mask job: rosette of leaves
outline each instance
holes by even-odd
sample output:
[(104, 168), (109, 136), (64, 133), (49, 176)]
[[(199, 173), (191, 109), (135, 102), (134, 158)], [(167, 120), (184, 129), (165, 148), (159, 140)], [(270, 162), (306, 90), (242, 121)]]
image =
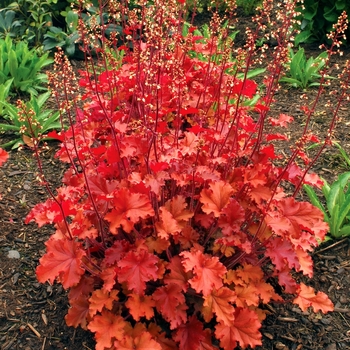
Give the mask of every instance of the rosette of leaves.
[(323, 180), (322, 192), (325, 200), (325, 205), (324, 205), (321, 197), (317, 195), (314, 189), (308, 185), (304, 185), (304, 188), (312, 204), (319, 208), (323, 213), (324, 219), (329, 225), (329, 232), (330, 238), (334, 238), (337, 239), (350, 236), (350, 185), (349, 187), (350, 172), (346, 172), (338, 176), (337, 180), (330, 184), (324, 179)]
[(28, 93), (36, 95), (41, 91), (46, 91), (48, 78), (46, 74), (40, 72), (44, 67), (52, 63), (52, 59), (48, 58), (48, 54), (39, 55), (36, 49), (29, 49), (27, 43), (23, 41), (16, 43), (13, 42), (9, 35), (4, 39), (0, 39), (0, 84), (5, 84), (7, 81), (12, 79), (12, 83), (10, 87), (10, 91), (18, 93)]
[[(295, 53), (291, 47), (289, 51), (290, 55), (290, 59), (288, 67), (287, 65), (286, 76), (281, 77), (280, 81), (289, 85), (295, 88), (305, 89), (309, 87), (319, 86), (322, 76), (320, 72), (325, 65), (327, 56), (327, 52), (325, 51), (320, 54), (315, 58), (311, 57), (308, 59), (306, 59), (305, 52), (304, 48), (300, 48)], [(325, 76), (326, 79), (334, 79), (334, 77), (329, 76)]]

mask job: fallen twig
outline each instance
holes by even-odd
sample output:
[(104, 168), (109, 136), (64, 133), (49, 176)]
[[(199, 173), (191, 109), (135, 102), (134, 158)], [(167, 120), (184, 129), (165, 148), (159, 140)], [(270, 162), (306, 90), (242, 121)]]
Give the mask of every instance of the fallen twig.
[(27, 323), (27, 325), (38, 338), (41, 338), (41, 336), (39, 332), (29, 323)]

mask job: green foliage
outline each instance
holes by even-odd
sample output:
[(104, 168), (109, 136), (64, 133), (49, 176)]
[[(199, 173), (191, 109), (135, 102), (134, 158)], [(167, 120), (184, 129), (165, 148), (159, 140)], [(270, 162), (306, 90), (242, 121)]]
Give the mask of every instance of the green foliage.
[(330, 185), (327, 181), (323, 179), (324, 183), (322, 189), (323, 195), (326, 201), (326, 206), (323, 205), (322, 200), (317, 195), (314, 189), (308, 185), (304, 185), (304, 188), (312, 204), (319, 208), (324, 213), (324, 220), (328, 223), (331, 237), (338, 239), (343, 237), (350, 236), (350, 185), (349, 187), (350, 172), (347, 172), (340, 175), (334, 183)]
[(20, 101), (17, 107), (10, 103), (0, 100), (0, 109), (3, 108), (3, 116), (4, 122), (0, 124), (0, 132), (12, 131), (16, 137), (11, 141), (1, 145), (2, 148), (11, 147), (14, 149), (25, 143), (28, 144), (33, 136), (38, 139), (49, 130), (61, 128), (61, 124), (59, 121), (59, 112), (53, 112), (52, 110), (46, 109), (45, 104), (50, 96), (50, 92), (45, 93), (38, 96), (39, 97), (31, 96), (30, 101), (25, 102)]
[(262, 4), (262, 0), (237, 0), (236, 3), (237, 7), (242, 9), (244, 14), (247, 16), (252, 15), (256, 12), (256, 8)]
[[(280, 81), (288, 84), (296, 88), (306, 89), (307, 87), (318, 86), (320, 85), (319, 80), (321, 77), (320, 70), (325, 66), (327, 55), (326, 51), (322, 52), (317, 58), (310, 57), (307, 61), (303, 47), (298, 50), (295, 54), (293, 50), (294, 49), (290, 49), (290, 59), (289, 66), (287, 70), (287, 75), (281, 78)], [(333, 77), (327, 76), (326, 78), (329, 79)]]
[(0, 116), (4, 114), (3, 113), (5, 108), (4, 104), (1, 103), (4, 102), (8, 100), (11, 86), (13, 81), (13, 78), (8, 80), (5, 83), (0, 85)]
[(23, 32), (23, 25), (22, 27), (23, 20), (19, 20), (15, 19), (15, 17), (16, 13), (14, 11), (10, 10), (5, 10), (7, 11), (0, 11), (0, 38), (4, 39), (6, 36), (10, 36), (11, 38), (15, 38), (20, 36)]
[(47, 80), (46, 74), (40, 73), (42, 68), (53, 62), (53, 60), (48, 58), (48, 54), (41, 55), (40, 57), (35, 49), (29, 49), (27, 43), (22, 41), (14, 44), (12, 40), (8, 35), (5, 40), (0, 39), (0, 85), (5, 84), (8, 80), (13, 79), (10, 90), (19, 93), (23, 92), (37, 95), (39, 91), (43, 91), (47, 90), (46, 86)]
[[(218, 54), (217, 52), (224, 48), (224, 41), (219, 39), (218, 46), (218, 50), (214, 50), (210, 58), (207, 53), (197, 51), (193, 50), (189, 52), (189, 57), (197, 59), (204, 62), (208, 62), (209, 59), (214, 62), (218, 64), (222, 61), (222, 54)], [(205, 24), (199, 29), (194, 30), (193, 35), (201, 38), (196, 42), (204, 45), (211, 41), (212, 35), (210, 28), (208, 24)], [(227, 28), (230, 30), (230, 33), (226, 39), (225, 37), (225, 45), (227, 45), (227, 42), (233, 43), (236, 36), (239, 32), (238, 30), (234, 30), (230, 27), (228, 28), (228, 22), (227, 21), (223, 24), (223, 28)], [(264, 73), (266, 69), (264, 68), (257, 68), (249, 70), (245, 78), (250, 79), (255, 77), (260, 74)], [(239, 79), (243, 79), (245, 76), (241, 73), (237, 73), (237, 70), (232, 67), (228, 73), (235, 76)], [(189, 32), (189, 28), (192, 26), (188, 23), (185, 23), (183, 27), (182, 35), (187, 36)], [(233, 53), (229, 51), (228, 61), (232, 63), (236, 61), (236, 59)]]
[[(350, 15), (350, 4), (349, 0), (304, 0), (302, 5), (300, 4), (298, 11), (302, 14), (300, 15), (301, 25), (301, 32), (296, 36), (295, 41), (296, 45), (303, 42), (310, 43), (316, 42), (319, 43), (324, 43), (328, 42), (327, 35), (333, 28), (333, 24), (337, 22), (338, 18), (343, 11), (346, 11)], [(347, 35), (347, 43), (349, 43), (350, 33), (349, 28), (346, 33)]]
[(16, 15), (15, 19), (21, 22), (23, 28), (26, 28), (25, 32), (21, 34), (20, 39), (23, 39), (27, 41), (33, 46), (41, 45), (45, 34), (50, 26), (52, 26), (54, 22), (58, 23), (62, 21), (60, 13), (69, 5), (69, 1), (47, 0), (18, 0), (9, 4), (5, 9), (14, 11)]
[(350, 158), (346, 151), (342, 148), (340, 144), (336, 142), (333, 142), (333, 143), (338, 149), (341, 156), (345, 163), (346, 163), (347, 167), (350, 167)]
[(44, 35), (44, 39), (43, 43), (45, 51), (50, 50), (57, 47), (61, 47), (64, 51), (66, 55), (71, 57), (77, 55), (77, 45), (76, 43), (80, 36), (77, 28), (78, 24), (78, 14), (70, 10), (65, 17), (66, 24), (66, 32), (61, 28), (53, 26), (49, 27), (48, 32)]

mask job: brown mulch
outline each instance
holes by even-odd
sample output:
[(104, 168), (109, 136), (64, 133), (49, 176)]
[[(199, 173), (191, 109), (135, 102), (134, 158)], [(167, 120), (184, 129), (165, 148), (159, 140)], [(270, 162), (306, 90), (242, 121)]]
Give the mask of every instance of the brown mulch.
[[(46, 199), (46, 194), (36, 181), (36, 163), (29, 150), (11, 152), (9, 161), (0, 168), (0, 192), (3, 197), (0, 204), (0, 350), (56, 350), (60, 349), (75, 350), (94, 349), (94, 341), (90, 332), (65, 326), (64, 316), (67, 312), (67, 292), (59, 285), (39, 284), (35, 276), (35, 269), (45, 250), (44, 244), (51, 232), (49, 227), (38, 228), (35, 224), (25, 225), (24, 219), (32, 206)], [(350, 349), (350, 238), (339, 241), (331, 241), (321, 245), (313, 254), (315, 268), (314, 278), (306, 283), (316, 289), (327, 293), (335, 305), (335, 311), (326, 315), (309, 311), (303, 313), (297, 306), (290, 304), (272, 304), (268, 309), (269, 314), (262, 326), (263, 346), (256, 349), (298, 350), (302, 349), (323, 350)], [(290, 130), (291, 134), (298, 133), (303, 122), (302, 116), (299, 112), (301, 91), (293, 89), (282, 89), (276, 97), (274, 112), (290, 114), (296, 118)], [(345, 168), (336, 150), (328, 149), (320, 158), (315, 168), (318, 173), (332, 181), (338, 173), (350, 170)], [(57, 186), (64, 169), (53, 157), (58, 144), (50, 143), (50, 149), (43, 154), (44, 170), (48, 180)], [(337, 128), (335, 136), (346, 150), (350, 150), (350, 123), (348, 110), (341, 110), (342, 119)], [(327, 116), (322, 109), (327, 99), (323, 97), (319, 104), (321, 107), (314, 121), (314, 129), (322, 136), (326, 132)], [(20, 259), (11, 259), (7, 257), (9, 250), (17, 250), (20, 254)], [(348, 51), (345, 56), (337, 59), (341, 67), (350, 55)], [(319, 53), (314, 50), (310, 52), (315, 56)], [(311, 89), (308, 94), (315, 94)]]

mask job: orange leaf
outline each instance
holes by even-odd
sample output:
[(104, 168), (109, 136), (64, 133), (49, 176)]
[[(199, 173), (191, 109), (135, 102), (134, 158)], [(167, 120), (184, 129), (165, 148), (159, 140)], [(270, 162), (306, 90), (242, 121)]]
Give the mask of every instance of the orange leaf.
[(298, 295), (293, 301), (293, 303), (298, 305), (304, 312), (311, 306), (317, 313), (320, 309), (324, 313), (334, 310), (334, 306), (332, 302), (325, 293), (320, 291), (316, 294), (314, 289), (310, 286), (306, 286), (304, 283), (300, 283), (300, 289)]
[(236, 308), (234, 315), (235, 318), (232, 326), (227, 326), (223, 323), (219, 323), (215, 328), (215, 333), (216, 337), (220, 342), (220, 346), (226, 350), (231, 350), (236, 348), (238, 342), (242, 348), (248, 347), (249, 346), (254, 347), (258, 345), (262, 345), (261, 339), (262, 337), (259, 331), (261, 324), (256, 313), (248, 309)]
[(181, 228), (176, 220), (174, 219), (172, 214), (164, 207), (160, 207), (159, 212), (160, 222), (156, 222), (155, 226), (158, 234), (160, 238), (168, 239), (169, 235), (174, 235), (180, 232)]
[(299, 271), (303, 271), (303, 274), (309, 276), (311, 279), (313, 276), (313, 261), (311, 257), (308, 252), (303, 250), (304, 249), (296, 248), (295, 251), (296, 254), (300, 265), (300, 268), (296, 270)]
[(134, 320), (139, 321), (141, 317), (144, 317), (149, 320), (154, 316), (154, 312), (153, 307), (157, 306), (156, 305), (155, 301), (153, 300), (151, 296), (141, 296), (137, 294), (131, 293), (133, 294), (130, 294), (128, 299), (126, 303), (126, 305), (129, 309), (130, 313), (134, 319)]
[(259, 305), (259, 301), (258, 292), (256, 288), (253, 284), (247, 284), (243, 283), (245, 284), (235, 286), (234, 290), (237, 296), (236, 305), (243, 308), (249, 306), (257, 306)]
[(191, 287), (195, 289), (198, 293), (203, 292), (203, 295), (209, 295), (214, 288), (218, 289), (222, 287), (223, 283), (223, 278), (227, 270), (225, 266), (220, 262), (218, 258), (205, 254), (198, 250), (193, 249), (189, 252), (182, 252), (180, 255), (184, 258), (182, 262), (186, 272), (193, 271), (194, 277), (189, 280)]
[(251, 265), (252, 264), (243, 263), (241, 268), (240, 266), (236, 271), (237, 276), (239, 276), (242, 280), (243, 281), (247, 283), (251, 281), (258, 281), (262, 279), (264, 275), (263, 271), (262, 270), (259, 266)]
[(153, 295), (153, 299), (157, 302), (156, 307), (157, 309), (170, 324), (170, 328), (174, 329), (183, 323), (185, 323), (187, 319), (186, 311), (188, 307), (185, 303), (185, 298), (180, 286), (176, 284), (169, 284), (169, 285), (157, 288)]
[(236, 294), (230, 289), (226, 287), (222, 287), (218, 290), (214, 289), (208, 296), (204, 297), (204, 301), (202, 311), (203, 317), (206, 322), (210, 322), (213, 317), (213, 313), (217, 314), (216, 315), (217, 322), (222, 322), (228, 326), (232, 325), (234, 318), (233, 314), (234, 312), (234, 307), (230, 303), (236, 301)]
[(86, 296), (84, 295), (83, 295), (79, 298), (75, 299), (73, 304), (71, 305), (73, 306), (68, 309), (68, 313), (65, 317), (66, 323), (68, 326), (72, 326), (76, 328), (80, 325), (83, 329), (87, 329), (87, 323), (89, 319), (89, 303)]
[(114, 192), (114, 199), (113, 203), (114, 207), (111, 212), (105, 215), (105, 219), (110, 222), (110, 231), (115, 234), (117, 233), (117, 230), (121, 225), (126, 232), (131, 232), (134, 224), (138, 222), (140, 218), (146, 218), (149, 216), (154, 216), (154, 211), (149, 199), (146, 195), (136, 193), (132, 193), (127, 189), (123, 188), (119, 190)]
[(89, 298), (90, 304), (90, 316), (94, 316), (97, 312), (101, 312), (104, 307), (109, 310), (111, 310), (113, 306), (113, 302), (118, 300), (118, 295), (117, 297), (118, 292), (117, 290), (113, 290), (109, 292), (105, 290), (98, 289), (93, 292), (91, 297)]
[(185, 197), (181, 195), (176, 195), (178, 196), (174, 196), (171, 200), (169, 200), (165, 203), (165, 207), (172, 215), (175, 220), (179, 222), (184, 221), (188, 221), (189, 219), (193, 217), (194, 213), (186, 209), (187, 207), (186, 201)]
[(49, 280), (52, 284), (57, 277), (59, 279), (65, 289), (72, 287), (79, 283), (81, 277), (85, 272), (83, 268), (81, 268), (81, 260), (85, 253), (81, 248), (81, 244), (72, 240), (65, 239), (57, 240), (51, 238), (46, 242), (47, 252), (40, 260), (40, 264), (35, 271), (39, 282), (43, 283)]
[(123, 340), (119, 341), (116, 341), (114, 344), (115, 349), (122, 350), (162, 350), (162, 348), (160, 344), (152, 338), (152, 336), (149, 332), (145, 331), (138, 335), (133, 337), (129, 335), (126, 335)]
[(121, 283), (126, 281), (128, 288), (141, 295), (144, 291), (146, 287), (146, 282), (153, 280), (157, 280), (158, 276), (157, 272), (158, 268), (157, 266), (159, 258), (143, 249), (140, 249), (138, 252), (131, 251), (122, 259), (117, 264), (119, 268), (118, 277), (118, 281)]
[(202, 207), (202, 211), (207, 214), (213, 213), (215, 217), (219, 217), (221, 213), (223, 208), (229, 203), (230, 198), (233, 193), (232, 187), (227, 183), (223, 181), (216, 181), (218, 182), (213, 182), (209, 184), (209, 189), (202, 189), (200, 196), (200, 201), (203, 205)]
[(111, 312), (103, 310), (101, 315), (94, 316), (93, 320), (89, 323), (88, 328), (91, 332), (95, 332), (96, 346), (96, 350), (105, 350), (105, 348), (110, 348), (113, 344), (114, 339), (118, 340), (122, 340), (124, 336), (124, 329), (128, 324), (121, 316), (115, 315)]

